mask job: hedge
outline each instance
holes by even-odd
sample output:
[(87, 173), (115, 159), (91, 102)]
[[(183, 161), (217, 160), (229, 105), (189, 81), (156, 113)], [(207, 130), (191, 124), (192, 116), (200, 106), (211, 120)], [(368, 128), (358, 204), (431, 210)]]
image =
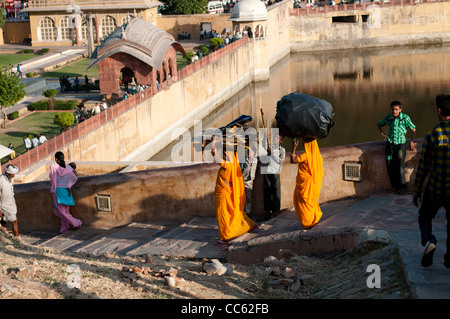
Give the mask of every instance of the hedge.
[[(55, 110), (73, 110), (78, 106), (79, 102), (76, 100), (69, 100), (65, 101), (59, 100), (54, 100), (54, 104)], [(29, 106), (30, 110), (48, 110), (48, 99), (44, 99), (39, 101), (31, 103)]]

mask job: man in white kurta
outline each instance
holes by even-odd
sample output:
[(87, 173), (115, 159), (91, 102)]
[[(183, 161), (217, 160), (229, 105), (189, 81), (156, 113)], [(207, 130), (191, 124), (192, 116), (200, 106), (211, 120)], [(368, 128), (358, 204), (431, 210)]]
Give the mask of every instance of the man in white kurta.
[(14, 196), (13, 183), (13, 179), (19, 170), (16, 166), (10, 164), (5, 167), (5, 174), (0, 175), (0, 209), (1, 225), (4, 226), (8, 222), (12, 222), (12, 229), (15, 236), (19, 236), (18, 231), (17, 213), (17, 209), (16, 202)]

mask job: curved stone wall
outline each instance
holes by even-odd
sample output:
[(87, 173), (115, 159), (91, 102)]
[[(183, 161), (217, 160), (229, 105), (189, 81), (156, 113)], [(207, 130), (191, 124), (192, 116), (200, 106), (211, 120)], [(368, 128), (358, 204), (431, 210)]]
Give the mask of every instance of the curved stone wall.
[[(186, 221), (196, 216), (215, 216), (215, 205), (214, 190), (218, 164), (198, 164), (178, 167), (145, 170), (134, 172), (82, 177), (73, 189), (76, 205), (70, 210), (74, 216), (81, 219), (86, 226), (102, 228), (111, 228), (137, 221)], [(325, 148), (320, 150), (324, 160), (324, 176), (320, 198), (320, 203), (356, 196), (363, 197), (378, 191), (390, 189), (384, 158), (385, 142), (373, 142), (339, 147)], [(40, 229), (59, 231), (60, 220), (53, 214), (49, 181), (15, 185), (19, 224), (21, 229)], [(292, 208), (292, 198), (297, 170), (297, 165), (289, 163), (289, 154), (287, 154), (281, 176), (282, 200), (282, 208)], [(362, 182), (343, 181), (343, 164), (347, 161), (356, 161), (362, 164)], [(417, 153), (407, 150), (406, 167), (407, 188), (411, 191), (421, 148), (420, 140)], [(252, 214), (259, 215), (263, 214), (262, 179), (258, 173), (254, 183)], [(95, 199), (97, 195), (110, 195), (112, 212), (101, 212), (97, 210)]]

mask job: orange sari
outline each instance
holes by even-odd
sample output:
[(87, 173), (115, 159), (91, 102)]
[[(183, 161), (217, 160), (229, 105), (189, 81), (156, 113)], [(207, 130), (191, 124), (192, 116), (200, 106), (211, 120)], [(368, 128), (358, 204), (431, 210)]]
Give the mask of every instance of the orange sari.
[(297, 157), (298, 165), (298, 171), (296, 179), (296, 186), (294, 192), (293, 201), (297, 216), (301, 224), (305, 228), (309, 228), (317, 224), (322, 216), (322, 213), (318, 202), (323, 176), (323, 160), (316, 139), (315, 139), (310, 142), (303, 141), (305, 152)]
[[(245, 197), (245, 191), (243, 179), (237, 156), (234, 152), (228, 152), (226, 158), (222, 163), (217, 176), (215, 191), (216, 205), (216, 216), (218, 223), (220, 240), (228, 241), (241, 235), (247, 232), (253, 228), (256, 224), (244, 213)], [(232, 161), (227, 159), (232, 158)]]

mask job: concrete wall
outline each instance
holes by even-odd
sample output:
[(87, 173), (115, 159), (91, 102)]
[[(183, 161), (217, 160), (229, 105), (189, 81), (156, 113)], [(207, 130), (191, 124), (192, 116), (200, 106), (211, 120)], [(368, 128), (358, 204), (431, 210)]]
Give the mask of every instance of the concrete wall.
[[(195, 216), (215, 216), (215, 205), (214, 188), (219, 165), (214, 163), (133, 172), (85, 177), (80, 178), (73, 190), (76, 205), (70, 210), (74, 216), (81, 219), (86, 226), (105, 228), (115, 227), (135, 221), (186, 221)], [(320, 149), (324, 162), (324, 175), (319, 202), (323, 203), (352, 196), (366, 196), (383, 189), (390, 189), (384, 158), (385, 142), (374, 142), (340, 147), (326, 148)], [(58, 230), (60, 225), (59, 219), (53, 215), (49, 181), (15, 185), (15, 190), (20, 229), (35, 229)], [(289, 163), (288, 153), (281, 174), (282, 208), (289, 208), (293, 206), (292, 200), (298, 165)], [(362, 165), (362, 182), (343, 181), (343, 164), (347, 161), (359, 161)], [(252, 214), (259, 215), (263, 213), (262, 179), (259, 173), (254, 181)], [(421, 148), (418, 146), (418, 154), (407, 150), (406, 167), (407, 188), (411, 190)], [(98, 194), (111, 196), (112, 212), (100, 212), (96, 210), (95, 198)]]
[[(428, 43), (450, 42), (450, 2), (439, 2), (435, 3), (423, 3), (416, 5), (393, 6), (379, 7), (379, 19), (374, 19), (379, 22), (378, 28), (375, 23), (370, 24), (370, 19), (363, 19), (370, 11), (367, 7), (363, 9), (333, 12), (331, 8), (328, 13), (318, 13), (307, 15), (290, 16), (290, 27), (289, 25), (291, 47), (292, 51), (320, 50), (367, 47)], [(334, 17), (355, 16), (355, 23), (332, 22)], [(376, 16), (372, 11), (371, 15)]]
[(22, 43), (25, 38), (31, 38), (31, 34), (30, 25), (29, 21), (7, 21), (3, 27), (4, 43), (12, 43), (10, 44), (18, 43)]

